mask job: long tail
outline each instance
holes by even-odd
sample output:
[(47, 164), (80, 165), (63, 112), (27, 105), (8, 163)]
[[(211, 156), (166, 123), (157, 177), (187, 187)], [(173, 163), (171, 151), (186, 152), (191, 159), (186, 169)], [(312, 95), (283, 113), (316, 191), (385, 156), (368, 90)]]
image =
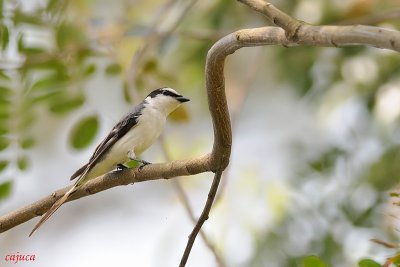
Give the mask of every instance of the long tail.
[(86, 170), (87, 172), (87, 170), (89, 163), (88, 163), (84, 165), (80, 168), (72, 175), (70, 179), (71, 181), (78, 177), (82, 176), (82, 175)]
[(75, 184), (71, 189), (64, 194), (60, 199), (55, 202), (52, 206), (45, 214), (41, 219), (35, 226), (29, 235), (29, 237), (43, 224), (50, 218), (50, 216), (54, 214), (60, 207), (68, 199), (70, 195), (76, 191), (78, 187)]

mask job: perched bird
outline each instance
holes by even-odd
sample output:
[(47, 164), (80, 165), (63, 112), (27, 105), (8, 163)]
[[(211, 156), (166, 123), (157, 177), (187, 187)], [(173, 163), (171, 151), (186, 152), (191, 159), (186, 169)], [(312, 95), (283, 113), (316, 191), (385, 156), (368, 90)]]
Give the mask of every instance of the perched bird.
[(99, 176), (117, 168), (126, 168), (123, 164), (130, 160), (134, 160), (141, 163), (141, 167), (150, 163), (136, 157), (154, 143), (161, 133), (165, 125), (167, 116), (183, 103), (190, 100), (184, 97), (171, 88), (165, 87), (153, 91), (138, 105), (115, 125), (111, 131), (107, 136), (96, 148), (88, 163), (83, 166), (79, 169), (71, 176), (71, 180), (78, 178), (72, 188), (68, 191), (57, 201), (52, 206), (35, 226), (29, 236), (33, 234), (69, 197), (72, 194), (89, 180)]

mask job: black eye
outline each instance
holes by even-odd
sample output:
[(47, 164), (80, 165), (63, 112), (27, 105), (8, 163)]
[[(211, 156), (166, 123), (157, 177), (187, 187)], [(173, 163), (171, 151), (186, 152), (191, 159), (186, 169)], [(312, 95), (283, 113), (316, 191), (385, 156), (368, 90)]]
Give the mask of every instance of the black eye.
[(180, 95), (173, 92), (167, 90), (163, 90), (162, 93), (163, 95), (167, 96), (176, 97), (174, 98), (179, 97), (180, 97)]

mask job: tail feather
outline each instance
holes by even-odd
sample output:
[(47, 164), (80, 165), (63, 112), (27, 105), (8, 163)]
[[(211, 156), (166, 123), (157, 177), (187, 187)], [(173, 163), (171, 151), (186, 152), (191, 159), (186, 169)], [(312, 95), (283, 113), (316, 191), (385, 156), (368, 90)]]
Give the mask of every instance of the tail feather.
[(70, 178), (71, 181), (80, 176), (84, 173), (88, 166), (88, 163), (84, 165), (80, 168), (73, 174), (72, 175)]
[(52, 215), (59, 209), (62, 204), (66, 202), (70, 195), (76, 191), (76, 186), (74, 186), (59, 199), (53, 205), (45, 214), (41, 219), (35, 226), (29, 235), (29, 237), (43, 224), (49, 219), (51, 215)]

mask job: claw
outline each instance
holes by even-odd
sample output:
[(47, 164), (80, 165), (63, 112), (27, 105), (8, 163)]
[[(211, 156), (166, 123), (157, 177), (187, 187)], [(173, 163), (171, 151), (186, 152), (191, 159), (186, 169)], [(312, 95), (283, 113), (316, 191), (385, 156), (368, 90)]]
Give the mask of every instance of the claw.
[(118, 164), (117, 167), (117, 171), (120, 171), (129, 168), (127, 167), (126, 166), (122, 164)]
[(138, 167), (139, 173), (143, 168), (145, 166), (151, 164), (150, 162), (144, 160), (140, 160), (136, 159), (137, 160), (134, 160), (138, 162), (142, 164)]
[[(151, 164), (150, 162), (140, 159), (136, 158), (135, 154), (133, 150), (129, 150), (127, 154), (127, 155), (129, 159), (137, 162), (141, 164), (138, 168), (139, 171), (141, 171), (144, 166)], [(118, 167), (120, 165), (119, 163)]]

